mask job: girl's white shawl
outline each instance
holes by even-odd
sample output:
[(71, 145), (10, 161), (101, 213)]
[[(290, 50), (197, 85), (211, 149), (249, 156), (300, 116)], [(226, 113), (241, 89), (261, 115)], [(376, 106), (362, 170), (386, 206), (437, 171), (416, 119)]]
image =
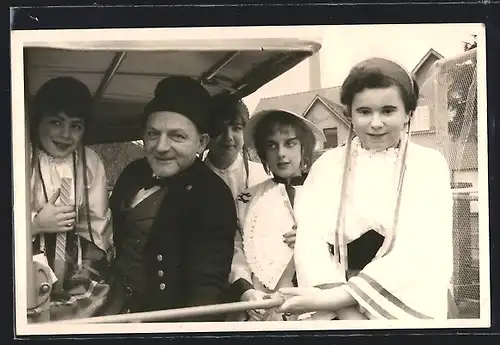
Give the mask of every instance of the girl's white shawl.
[[(370, 318), (380, 319), (431, 318), (447, 318), (447, 291), (452, 274), (453, 262), (452, 220), (453, 214), (453, 199), (451, 190), (449, 169), (445, 158), (436, 150), (409, 143), (398, 225), (392, 250), (386, 255), (371, 262), (358, 275), (347, 279), (344, 270), (330, 252), (330, 245), (334, 243), (337, 212), (340, 200), (340, 192), (345, 153), (345, 147), (339, 147), (326, 152), (314, 163), (303, 187), (301, 198), (296, 202), (295, 210), (298, 226), (295, 250), (295, 262), (299, 286), (316, 286), (324, 284), (343, 284)], [(345, 238), (347, 242), (353, 241), (371, 228), (383, 234), (392, 221), (394, 186), (393, 170), (396, 152), (372, 153), (352, 145), (357, 154), (348, 195), (346, 215)]]

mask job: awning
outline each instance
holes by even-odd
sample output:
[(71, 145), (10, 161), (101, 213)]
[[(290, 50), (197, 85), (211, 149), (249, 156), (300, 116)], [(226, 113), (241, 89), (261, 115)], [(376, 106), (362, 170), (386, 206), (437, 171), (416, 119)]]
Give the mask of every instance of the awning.
[(184, 75), (200, 80), (212, 94), (228, 92), (243, 98), (292, 68), (319, 50), (322, 46), (317, 42), (294, 39), (245, 39), (239, 40), (128, 41), (64, 42), (36, 42), (25, 48), (25, 61), (26, 89), (30, 99), (41, 85), (49, 79), (59, 76), (72, 76), (79, 79), (87, 85), (95, 96), (94, 127), (89, 129), (89, 143), (122, 142), (140, 139), (139, 117), (145, 104), (152, 96), (156, 85), (162, 78), (172, 75)]

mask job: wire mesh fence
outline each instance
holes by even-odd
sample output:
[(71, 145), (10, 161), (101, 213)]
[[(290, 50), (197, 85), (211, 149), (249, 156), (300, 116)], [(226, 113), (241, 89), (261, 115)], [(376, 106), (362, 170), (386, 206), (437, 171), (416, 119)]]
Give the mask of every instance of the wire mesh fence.
[(450, 167), (452, 186), (454, 193), (454, 272), (452, 281), (453, 293), (462, 318), (479, 318), (479, 302), (480, 298), (479, 279), (479, 241), (478, 231), (479, 221), (478, 198), (478, 153), (477, 130), (477, 83), (476, 50), (473, 49), (457, 56), (436, 61), (430, 69), (426, 80), (421, 87), (421, 97), (418, 105), (427, 110), (429, 118), (429, 129), (426, 144), (439, 150), (446, 156)]

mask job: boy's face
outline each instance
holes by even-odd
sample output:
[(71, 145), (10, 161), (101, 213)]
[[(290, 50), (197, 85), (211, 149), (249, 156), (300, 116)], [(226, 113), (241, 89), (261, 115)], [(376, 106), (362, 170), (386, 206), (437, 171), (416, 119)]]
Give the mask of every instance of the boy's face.
[(62, 158), (67, 156), (75, 151), (82, 140), (84, 133), (84, 123), (82, 119), (77, 117), (70, 117), (63, 112), (56, 114), (48, 114), (42, 117), (38, 129), (40, 142), (43, 148), (52, 156), (58, 158)]
[(290, 125), (275, 125), (271, 133), (267, 138), (265, 145), (266, 145), (266, 159), (270, 169), (274, 175), (284, 178), (290, 178), (301, 175), (301, 170), (302, 146), (300, 141), (297, 136), (296, 130)]
[(227, 121), (221, 126), (223, 130), (215, 139), (211, 141), (209, 149), (213, 155), (226, 162), (231, 163), (235, 160), (238, 154), (242, 150), (244, 142), (243, 136), (244, 122), (241, 120), (235, 120), (233, 121)]

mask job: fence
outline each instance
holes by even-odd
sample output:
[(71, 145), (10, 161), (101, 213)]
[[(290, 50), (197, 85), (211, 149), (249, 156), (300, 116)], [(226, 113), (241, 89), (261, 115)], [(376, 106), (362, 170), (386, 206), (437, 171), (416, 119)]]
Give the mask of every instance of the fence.
[(480, 318), (479, 301), (479, 252), (478, 213), (475, 206), (478, 200), (477, 193), (457, 193), (454, 197), (454, 270), (452, 285), (455, 299), (458, 306), (461, 318)]
[(460, 318), (479, 318), (479, 254), (478, 227), (479, 221), (478, 198), (478, 170), (477, 115), (477, 69), (476, 48), (459, 55), (449, 58), (436, 61), (430, 69), (426, 81), (421, 85), (421, 95), (418, 108), (423, 109), (429, 118), (427, 132), (414, 134), (413, 138), (421, 144), (433, 147), (441, 151), (448, 160), (451, 173), (452, 186), (454, 191), (454, 273), (452, 283), (454, 296), (460, 311)]

